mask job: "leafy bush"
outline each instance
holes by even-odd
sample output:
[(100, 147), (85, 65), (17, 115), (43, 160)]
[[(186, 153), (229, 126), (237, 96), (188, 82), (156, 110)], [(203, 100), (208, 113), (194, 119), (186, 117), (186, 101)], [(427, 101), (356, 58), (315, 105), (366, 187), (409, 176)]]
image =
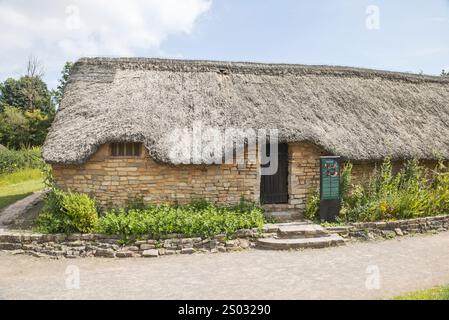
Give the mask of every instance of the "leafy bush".
[[(449, 172), (441, 161), (434, 170), (429, 170), (419, 164), (416, 159), (408, 160), (399, 172), (394, 174), (391, 162), (387, 157), (380, 167), (375, 169), (369, 181), (365, 184), (351, 185), (351, 178), (352, 164), (346, 164), (342, 170), (341, 177), (341, 190), (342, 208), (337, 221), (344, 222), (369, 221), (382, 221), (423, 217), (449, 213)], [(318, 192), (309, 194), (306, 205), (306, 218), (318, 220), (319, 201)]]
[(319, 192), (319, 188), (312, 188), (308, 193), (304, 214), (305, 218), (313, 221), (317, 221), (320, 219), (319, 214), (320, 196)]
[(153, 206), (141, 208), (140, 203), (135, 209), (130, 206), (125, 209), (113, 210), (98, 218), (94, 200), (83, 194), (62, 191), (55, 188), (46, 195), (43, 211), (38, 217), (36, 225), (38, 231), (46, 233), (70, 233), (79, 232), (84, 233), (96, 231), (101, 233), (119, 235), (126, 239), (148, 235), (155, 237), (175, 233), (183, 234), (187, 236), (199, 235), (204, 236), (211, 236), (222, 233), (230, 236), (240, 229), (261, 228), (265, 222), (262, 210), (254, 204), (242, 200), (238, 205), (230, 207), (216, 207), (206, 201), (196, 201), (187, 206), (169, 205)]
[(95, 205), (95, 201), (85, 194), (66, 192), (56, 189), (54, 189), (47, 194), (44, 203), (44, 207), (42, 212), (37, 219), (37, 228), (40, 232), (49, 233), (67, 233), (67, 234), (76, 232), (87, 233), (95, 230), (98, 220), (97, 211)]
[(341, 171), (340, 185), (342, 201), (346, 201), (350, 193), (352, 176), (351, 175), (352, 170), (353, 166), (351, 163), (346, 163), (343, 167)]
[(409, 160), (398, 173), (394, 175), (390, 159), (386, 159), (379, 170), (375, 171), (366, 186), (359, 185), (354, 187), (352, 193), (348, 195), (342, 204), (343, 208), (339, 219), (343, 221), (374, 221), (416, 218), (449, 213), (449, 174), (442, 162), (433, 170), (429, 170), (419, 164), (416, 159)]
[(26, 148), (18, 150), (12, 150), (5, 148), (0, 149), (0, 174), (6, 173), (10, 173), (18, 171), (25, 168), (40, 168), (44, 165), (43, 161), (41, 157), (41, 149), (37, 147), (32, 148)]
[(251, 206), (247, 203), (236, 207), (217, 207), (205, 202), (196, 202), (192, 204), (184, 206), (176, 206), (164, 205), (147, 207), (146, 209), (114, 210), (107, 213), (99, 219), (98, 228), (99, 232), (107, 234), (115, 234), (120, 235), (125, 239), (147, 235), (154, 237), (175, 233), (191, 236), (195, 235), (204, 236), (211, 236), (222, 233), (227, 235), (231, 235), (240, 229), (257, 228), (261, 228), (265, 222), (263, 214), (261, 209), (255, 206)]

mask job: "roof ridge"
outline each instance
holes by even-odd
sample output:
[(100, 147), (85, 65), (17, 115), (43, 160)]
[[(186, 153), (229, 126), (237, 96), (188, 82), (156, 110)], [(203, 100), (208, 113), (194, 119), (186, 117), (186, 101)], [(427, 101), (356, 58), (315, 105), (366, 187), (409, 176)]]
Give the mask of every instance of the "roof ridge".
[(75, 64), (106, 65), (113, 65), (123, 69), (146, 69), (163, 71), (186, 72), (208, 72), (213, 71), (225, 74), (230, 73), (280, 75), (302, 75), (313, 74), (317, 75), (352, 76), (367, 78), (384, 78), (392, 80), (401, 80), (415, 82), (433, 82), (449, 84), (449, 77), (426, 75), (404, 72), (382, 70), (345, 66), (321, 65), (289, 64), (285, 63), (268, 63), (254, 62), (202, 60), (171, 59), (155, 58), (133, 57), (127, 58), (123, 57), (119, 58), (101, 57), (85, 57), (79, 59)]

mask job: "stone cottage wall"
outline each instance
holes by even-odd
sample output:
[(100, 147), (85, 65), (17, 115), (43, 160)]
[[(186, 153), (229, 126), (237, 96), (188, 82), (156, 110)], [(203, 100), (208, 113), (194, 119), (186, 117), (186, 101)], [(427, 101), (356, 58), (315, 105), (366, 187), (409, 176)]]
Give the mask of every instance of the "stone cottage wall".
[(289, 144), (289, 187), (288, 185), (289, 193), (289, 201), (288, 208), (290, 209), (294, 208), (302, 211), (305, 207), (306, 197), (311, 188), (319, 186), (320, 173), (319, 170), (319, 160), (320, 156), (325, 155), (325, 151), (316, 146), (311, 144)]
[(109, 145), (103, 145), (85, 164), (65, 166), (53, 165), (53, 172), (56, 184), (64, 189), (91, 194), (104, 207), (124, 206), (135, 200), (143, 199), (145, 203), (159, 204), (177, 202), (181, 204), (190, 202), (194, 199), (202, 199), (219, 204), (237, 204), (242, 196), (246, 199), (258, 202), (260, 190), (259, 165), (248, 163), (241, 165), (181, 165), (177, 166), (157, 163), (149, 156), (145, 148), (141, 157), (109, 157)]
[[(333, 156), (321, 148), (312, 144), (304, 143), (301, 144), (289, 144), (289, 202), (287, 206), (284, 206), (288, 209), (298, 209), (302, 211), (304, 210), (308, 193), (319, 187), (320, 177), (320, 156)], [(375, 164), (368, 162), (360, 162), (353, 165), (353, 177), (354, 181), (363, 181), (369, 178), (369, 176), (373, 171)]]
[[(247, 162), (243, 165), (181, 165), (177, 166), (157, 163), (150, 157), (145, 149), (141, 157), (110, 157), (109, 152), (109, 145), (104, 145), (83, 165), (53, 165), (53, 172), (56, 184), (65, 190), (87, 193), (96, 198), (102, 207), (113, 207), (126, 205), (134, 200), (142, 199), (147, 203), (157, 204), (170, 202), (187, 203), (194, 199), (203, 199), (219, 204), (233, 204), (238, 203), (242, 196), (248, 200), (258, 202), (260, 198), (260, 173), (259, 164), (252, 164)], [(274, 206), (280, 209), (304, 209), (307, 191), (313, 186), (317, 186), (319, 182), (319, 157), (326, 153), (312, 144), (289, 144), (289, 204)]]
[[(219, 204), (237, 204), (242, 196), (247, 200), (258, 202), (260, 198), (260, 172), (259, 165), (246, 162), (242, 165), (171, 165), (156, 163), (148, 154), (145, 148), (140, 157), (109, 157), (109, 145), (103, 145), (85, 164), (65, 166), (55, 165), (53, 170), (56, 183), (64, 189), (91, 194), (104, 207), (124, 206), (135, 200), (143, 199), (147, 203), (157, 204), (170, 202), (187, 203), (194, 199), (202, 199)], [(270, 209), (297, 209), (301, 212), (305, 207), (308, 192), (319, 186), (319, 156), (330, 155), (322, 149), (314, 145), (306, 143), (300, 144), (289, 144), (289, 173), (288, 182), (289, 200), (287, 204), (270, 206)], [(359, 183), (367, 180), (375, 167), (375, 162), (355, 162), (353, 169), (353, 183)], [(436, 162), (429, 162), (425, 164), (432, 168)], [(394, 162), (394, 167), (398, 170), (401, 164)]]
[[(373, 173), (376, 168), (380, 168), (383, 161), (372, 162), (362, 161), (353, 162), (352, 177), (352, 184), (359, 184), (367, 181)], [(394, 174), (395, 173), (399, 172), (404, 165), (404, 161), (392, 161), (392, 166)], [(420, 164), (428, 169), (434, 169), (438, 162), (436, 161), (425, 160), (427, 161), (420, 161)]]
[[(304, 143), (299, 144), (289, 144), (289, 203), (286, 205), (275, 205), (280, 209), (297, 209), (304, 211), (307, 195), (310, 191), (319, 187), (320, 177), (320, 170), (319, 168), (321, 156), (333, 156), (321, 148), (312, 144)], [(352, 183), (357, 184), (367, 182), (374, 170), (382, 164), (382, 161), (378, 162), (368, 161), (357, 161), (353, 163), (352, 175)], [(393, 172), (398, 172), (404, 164), (402, 161), (392, 161)], [(437, 161), (422, 161), (421, 164), (430, 169), (435, 168)]]

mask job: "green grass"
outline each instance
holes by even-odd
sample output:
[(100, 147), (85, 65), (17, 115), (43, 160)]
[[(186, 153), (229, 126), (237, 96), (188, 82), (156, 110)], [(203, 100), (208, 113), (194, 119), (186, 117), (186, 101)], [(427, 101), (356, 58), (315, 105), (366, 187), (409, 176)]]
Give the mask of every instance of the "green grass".
[(23, 170), (8, 174), (4, 174), (0, 175), (0, 209), (1, 209), (25, 197), (33, 192), (43, 189), (43, 181), (41, 171), (38, 169), (23, 169)]
[(449, 286), (440, 286), (442, 287), (437, 287), (425, 290), (415, 292), (401, 296), (395, 298), (395, 300), (449, 300)]

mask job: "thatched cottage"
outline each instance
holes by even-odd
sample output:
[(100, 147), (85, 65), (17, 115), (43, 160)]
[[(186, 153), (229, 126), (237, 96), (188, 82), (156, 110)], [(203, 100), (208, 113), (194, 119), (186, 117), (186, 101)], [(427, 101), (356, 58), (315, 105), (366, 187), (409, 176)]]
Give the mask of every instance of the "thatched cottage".
[[(129, 59), (85, 58), (78, 61), (74, 66), (59, 109), (44, 146), (43, 157), (52, 165), (56, 184), (63, 188), (91, 194), (104, 206), (121, 206), (135, 199), (143, 199), (146, 203), (188, 202), (194, 199), (204, 199), (220, 204), (236, 203), (242, 198), (272, 204), (276, 208), (304, 208), (306, 194), (310, 187), (319, 183), (319, 157), (323, 155), (337, 155), (355, 163), (354, 173), (360, 179), (369, 174), (377, 161), (389, 156), (398, 161), (412, 157), (432, 162), (438, 156), (449, 160), (449, 78), (341, 67), (171, 60), (133, 58)], [(260, 162), (213, 164), (201, 162), (183, 163), (170, 155), (171, 150), (190, 141), (182, 138), (173, 139), (173, 131), (182, 128), (188, 131), (195, 123), (222, 130), (229, 128), (278, 129), (279, 160), (277, 173), (271, 176), (260, 176)]]

